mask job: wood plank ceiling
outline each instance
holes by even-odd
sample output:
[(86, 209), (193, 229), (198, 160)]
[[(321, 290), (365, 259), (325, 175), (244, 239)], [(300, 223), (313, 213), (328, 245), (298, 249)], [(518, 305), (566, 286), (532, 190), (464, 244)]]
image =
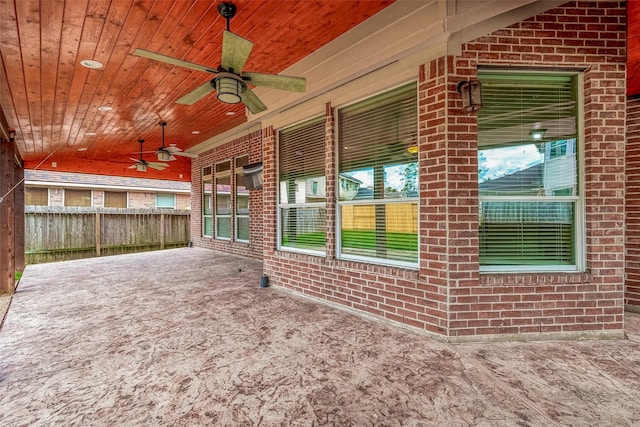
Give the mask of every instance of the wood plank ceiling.
[[(144, 149), (152, 151), (161, 145), (160, 120), (166, 121), (166, 143), (187, 149), (246, 121), (244, 106), (220, 103), (213, 94), (191, 106), (176, 104), (177, 99), (212, 78), (210, 74), (172, 66), (132, 55), (135, 48), (142, 48), (212, 67), (218, 67), (221, 56), (222, 34), (227, 25), (216, 9), (221, 1), (198, 0), (0, 0), (0, 105), (10, 126), (16, 129), (18, 146), (26, 167), (52, 170), (190, 181), (190, 159), (181, 157), (162, 172), (149, 169), (145, 175), (127, 168), (137, 156), (139, 137), (145, 140)], [(312, 1), (234, 0), (238, 12), (231, 22), (231, 31), (255, 43), (244, 70), (278, 73), (389, 5), (396, 0), (316, 0)], [(82, 67), (80, 60), (95, 59), (105, 65), (99, 70)], [(145, 154), (145, 160), (155, 160), (153, 153)], [(98, 107), (111, 107), (111, 111), (100, 111)]]

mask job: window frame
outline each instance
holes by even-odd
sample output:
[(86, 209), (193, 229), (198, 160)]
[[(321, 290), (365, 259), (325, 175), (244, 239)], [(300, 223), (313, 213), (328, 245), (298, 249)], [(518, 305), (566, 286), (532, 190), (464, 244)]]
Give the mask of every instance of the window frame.
[[(232, 177), (231, 179), (232, 171), (233, 159), (231, 158), (218, 162), (214, 163), (213, 176), (213, 198), (214, 196), (212, 214), (214, 215), (213, 232), (214, 238), (218, 240), (231, 241), (234, 231), (231, 229), (233, 224), (232, 218), (233, 216), (233, 200), (231, 199), (233, 194)], [(230, 209), (229, 214), (217, 214), (218, 204), (218, 178), (229, 178), (229, 189)], [(229, 236), (220, 236), (218, 228), (220, 218), (228, 218), (230, 230)], [(229, 169), (218, 171), (218, 166), (225, 163), (229, 163)]]
[[(372, 101), (377, 97), (390, 93), (405, 86), (415, 85), (416, 109), (416, 129), (418, 142), (420, 134), (419, 97), (419, 81), (412, 79), (393, 86), (334, 108), (335, 126), (334, 132), (335, 172), (335, 249), (336, 259), (360, 262), (377, 265), (404, 268), (415, 270), (419, 269), (421, 252), (420, 247), (420, 199), (419, 190), (416, 197), (407, 197), (403, 198), (348, 200), (341, 201), (339, 196), (340, 192), (340, 177), (341, 173), (340, 147), (340, 110), (365, 101)], [(342, 206), (382, 205), (401, 204), (417, 204), (417, 221), (416, 225), (417, 235), (416, 261), (407, 261), (343, 253), (342, 240)], [(420, 156), (416, 152), (418, 191), (420, 187)]]
[[(326, 191), (326, 185), (327, 173), (326, 166), (322, 176), (325, 180), (325, 202), (319, 202), (292, 203), (282, 204), (281, 201), (280, 170), (280, 160), (281, 146), (280, 139), (281, 131), (285, 131), (297, 127), (303, 127), (306, 125), (312, 126), (318, 122), (326, 123), (327, 118), (325, 114), (319, 114), (283, 127), (276, 131), (276, 175), (277, 189), (276, 193), (277, 203), (276, 227), (277, 231), (276, 247), (278, 251), (297, 253), (322, 257), (326, 256), (327, 251), (326, 244), (326, 216), (327, 212)], [(283, 245), (282, 238), (283, 231), (282, 216), (284, 209), (299, 209), (309, 208), (317, 208), (324, 209), (325, 221), (325, 246), (323, 250), (318, 250), (305, 248), (301, 248)], [(326, 159), (326, 135), (323, 141), (324, 158)]]
[(103, 202), (103, 206), (106, 208), (121, 208), (119, 207), (112, 207), (106, 206), (107, 196), (108, 192), (110, 194), (118, 193), (116, 194), (125, 194), (125, 198), (124, 203), (125, 201), (125, 206), (122, 208), (128, 208), (129, 201), (128, 196), (128, 192), (124, 191), (117, 191), (105, 190), (103, 193), (104, 197)]
[[(63, 191), (63, 206), (68, 207), (93, 207), (93, 190), (84, 188), (64, 188)], [(89, 192), (89, 205), (68, 205), (67, 202), (67, 198), (68, 192)]]
[[(32, 186), (26, 187), (25, 185), (25, 206), (49, 206), (50, 204), (50, 191), (49, 187)], [(46, 190), (47, 194), (46, 199), (46, 204), (31, 204), (27, 203), (27, 192), (31, 191), (34, 190)]]
[[(214, 215), (213, 208), (214, 210), (213, 189), (214, 191), (213, 182), (213, 165), (209, 165), (202, 168), (201, 181), (202, 194), (201, 203), (201, 213), (202, 217), (201, 226), (201, 237), (213, 238), (214, 232)], [(205, 204), (206, 196), (205, 185), (207, 178), (209, 183), (211, 186), (211, 192), (209, 195), (209, 214), (206, 213)], [(211, 230), (210, 234), (206, 234), (206, 223), (207, 217), (210, 221), (211, 225)], [(208, 174), (206, 172), (208, 168)]]
[[(238, 214), (238, 202), (239, 198), (238, 185), (238, 176), (244, 176), (243, 171), (243, 166), (249, 164), (249, 154), (245, 154), (234, 157), (233, 161), (234, 171), (234, 179), (233, 183), (234, 193), (233, 207), (232, 211), (234, 218), (234, 240), (241, 243), (250, 243), (250, 191), (245, 189), (247, 193), (247, 214)], [(247, 231), (248, 239), (240, 239), (238, 236), (240, 227), (238, 223), (240, 219), (247, 219)], [(246, 162), (242, 165), (238, 166), (238, 160), (246, 157)]]
[[(557, 71), (493, 69), (487, 69), (490, 73), (510, 75), (537, 74), (551, 76), (569, 76), (575, 79), (576, 87), (576, 138), (574, 150), (576, 157), (576, 182), (578, 190), (576, 196), (483, 196), (478, 192), (478, 207), (481, 202), (504, 201), (533, 202), (555, 202), (560, 203), (572, 202), (574, 207), (574, 236), (573, 241), (575, 264), (571, 265), (499, 265), (479, 264), (479, 273), (580, 273), (586, 271), (586, 214), (585, 191), (585, 149), (584, 120), (585, 116), (584, 107), (585, 100), (584, 93), (585, 84), (583, 71)], [(479, 145), (476, 151), (476, 158), (480, 150)], [(484, 70), (480, 67), (479, 74)], [(481, 223), (478, 222), (478, 230)]]

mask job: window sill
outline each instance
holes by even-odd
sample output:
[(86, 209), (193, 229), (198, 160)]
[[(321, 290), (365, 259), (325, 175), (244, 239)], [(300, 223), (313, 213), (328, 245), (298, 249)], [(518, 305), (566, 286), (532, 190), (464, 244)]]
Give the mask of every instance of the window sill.
[(593, 279), (592, 274), (585, 272), (530, 272), (526, 273), (508, 272), (480, 272), (480, 285), (487, 285), (540, 284), (544, 283), (555, 284), (576, 284), (591, 283)]

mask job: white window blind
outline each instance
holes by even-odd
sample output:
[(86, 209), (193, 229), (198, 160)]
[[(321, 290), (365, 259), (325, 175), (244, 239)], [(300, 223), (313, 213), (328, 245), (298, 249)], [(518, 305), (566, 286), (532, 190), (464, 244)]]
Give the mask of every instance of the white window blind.
[(283, 248), (321, 253), (325, 253), (326, 231), (325, 127), (325, 117), (319, 117), (282, 130), (278, 132), (279, 157), (279, 248)]
[(69, 189), (65, 189), (64, 200), (65, 206), (89, 207), (92, 205), (91, 200), (91, 190)]
[(105, 191), (104, 194), (104, 207), (113, 208), (127, 208), (127, 193), (123, 192)]
[(481, 71), (478, 76), (482, 84), (483, 108), (478, 112), (479, 220), (480, 263), (484, 270), (573, 270), (577, 268), (580, 249), (577, 245), (581, 207), (578, 183), (578, 105), (577, 74), (519, 73), (492, 71)]
[(416, 84), (412, 83), (338, 110), (338, 148), (339, 170), (338, 181), (340, 242), (339, 255), (343, 258), (412, 266), (418, 265), (418, 155), (417, 151), (418, 137), (417, 94)]
[(25, 205), (33, 205), (48, 206), (48, 188), (38, 187), (25, 187)]

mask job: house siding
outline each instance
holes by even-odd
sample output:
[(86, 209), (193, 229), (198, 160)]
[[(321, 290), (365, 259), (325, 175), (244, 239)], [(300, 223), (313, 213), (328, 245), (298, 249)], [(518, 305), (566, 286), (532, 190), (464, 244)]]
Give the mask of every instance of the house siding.
[(627, 130), (626, 161), (626, 262), (625, 301), (627, 309), (640, 312), (640, 98), (628, 99), (627, 108)]
[[(336, 144), (331, 104), (326, 107), (327, 244), (325, 257), (277, 250), (277, 130), (270, 126), (262, 131), (264, 171), (263, 203), (258, 217), (263, 227), (262, 257), (271, 284), (454, 340), (481, 339), (501, 339), (523, 333), (532, 339), (553, 337), (622, 336), (624, 279), (625, 67), (625, 2), (572, 2), (464, 44), (459, 54), (439, 57), (418, 68), (420, 197), (419, 204), (419, 265), (417, 270), (336, 259), (335, 247), (336, 207)], [(483, 274), (479, 273), (477, 129), (476, 113), (463, 113), (457, 82), (475, 77), (480, 65), (505, 67), (569, 68), (584, 71), (584, 187), (586, 226), (586, 271), (581, 273), (509, 274)], [(203, 165), (231, 157), (245, 140), (239, 139), (205, 155), (205, 162), (193, 162), (193, 211), (200, 212), (200, 170)], [(197, 245), (235, 252), (232, 242), (217, 242), (213, 239), (193, 238)], [(201, 219), (194, 216), (192, 236), (201, 236)]]

